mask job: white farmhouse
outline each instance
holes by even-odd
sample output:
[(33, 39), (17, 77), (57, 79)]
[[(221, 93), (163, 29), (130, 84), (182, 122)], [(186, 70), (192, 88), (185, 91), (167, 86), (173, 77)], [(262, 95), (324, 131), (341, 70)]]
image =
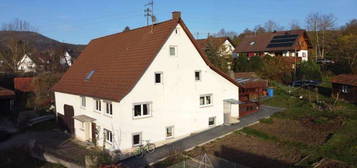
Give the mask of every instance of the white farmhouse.
[(18, 63), (18, 69), (19, 71), (28, 72), (35, 72), (36, 70), (36, 65), (34, 61), (27, 55), (29, 54), (25, 54), (22, 58)]
[(167, 21), (99, 38), (92, 40), (75, 62), (54, 87), (57, 114), (71, 133), (79, 140), (93, 142), (112, 151), (119, 150), (124, 153), (134, 148), (147, 140), (158, 145), (174, 141), (185, 136), (233, 121), (232, 119), (239, 120), (238, 98), (239, 90), (238, 85), (235, 81), (212, 65), (200, 49), (196, 41), (180, 17), (180, 12), (173, 12), (173, 18)]

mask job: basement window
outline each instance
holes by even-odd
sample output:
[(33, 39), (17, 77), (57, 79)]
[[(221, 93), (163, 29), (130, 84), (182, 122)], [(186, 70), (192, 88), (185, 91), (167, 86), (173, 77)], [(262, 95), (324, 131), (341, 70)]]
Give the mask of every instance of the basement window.
[(85, 80), (89, 80), (93, 75), (95, 72), (95, 70), (90, 71), (87, 75), (86, 74)]
[(133, 146), (137, 146), (141, 144), (141, 133), (134, 133), (132, 136), (132, 140)]
[(216, 117), (209, 117), (208, 125), (210, 126), (214, 126), (215, 125), (215, 121)]

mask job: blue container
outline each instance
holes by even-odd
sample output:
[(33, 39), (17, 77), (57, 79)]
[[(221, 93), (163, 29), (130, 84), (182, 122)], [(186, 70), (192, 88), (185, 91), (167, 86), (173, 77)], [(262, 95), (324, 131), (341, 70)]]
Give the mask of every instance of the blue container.
[(273, 97), (274, 95), (274, 88), (267, 88), (268, 95), (269, 97)]

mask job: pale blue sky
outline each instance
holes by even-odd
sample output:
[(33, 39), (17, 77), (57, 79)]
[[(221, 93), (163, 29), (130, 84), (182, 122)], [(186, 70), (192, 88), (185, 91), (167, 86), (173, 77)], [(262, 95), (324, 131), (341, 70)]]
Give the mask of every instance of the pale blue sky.
[[(207, 36), (207, 33), (213, 33), (218, 31), (223, 28), (229, 31), (235, 31), (239, 33), (246, 28), (252, 28), (259, 24), (263, 24), (268, 20), (272, 20), (287, 28), (292, 19), (298, 21), (303, 28), (305, 25), (305, 17), (310, 13), (315, 12), (319, 12), (323, 14), (335, 14), (338, 26), (342, 25), (354, 18), (357, 18), (357, 0), (154, 0), (154, 11), (159, 21), (170, 19), (172, 11), (177, 10), (182, 11), (182, 17), (192, 33), (200, 32), (201, 36)], [(122, 31), (126, 25), (132, 28), (140, 27), (146, 25), (146, 20), (144, 16), (144, 5), (149, 0), (40, 0), (0, 0), (0, 24), (9, 22), (16, 18), (27, 20), (39, 29), (39, 32), (47, 36), (63, 42), (86, 44), (92, 39), (102, 36)]]

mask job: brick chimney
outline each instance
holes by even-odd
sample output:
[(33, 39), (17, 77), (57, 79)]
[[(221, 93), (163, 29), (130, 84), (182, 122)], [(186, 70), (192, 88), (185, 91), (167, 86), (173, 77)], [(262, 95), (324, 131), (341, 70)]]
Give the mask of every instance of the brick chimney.
[(173, 12), (172, 13), (172, 19), (180, 19), (181, 17), (181, 12), (179, 11), (175, 11)]

